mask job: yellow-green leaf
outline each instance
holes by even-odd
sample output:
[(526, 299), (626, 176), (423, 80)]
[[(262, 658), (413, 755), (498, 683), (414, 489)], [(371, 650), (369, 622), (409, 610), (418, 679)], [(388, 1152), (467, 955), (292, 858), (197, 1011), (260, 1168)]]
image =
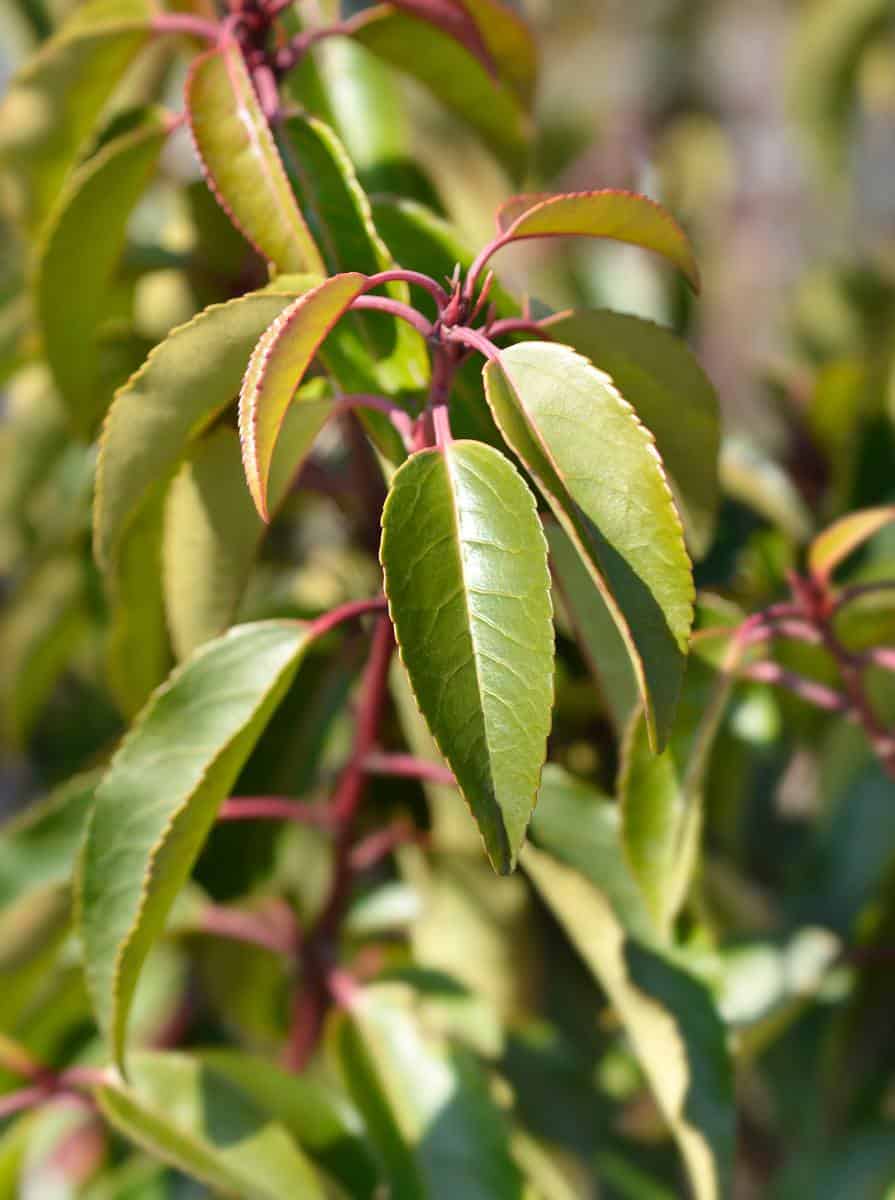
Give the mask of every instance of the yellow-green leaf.
[(599, 191), (563, 194), (548, 197), (520, 196), (509, 200), (498, 215), (498, 222), (507, 242), (539, 237), (582, 236), (606, 238), (636, 245), (659, 254), (681, 270), (694, 289), (699, 291), (699, 271), (692, 248), (683, 230), (662, 206), (638, 193), (606, 189)]
[(275, 446), (285, 414), (308, 368), (330, 330), (365, 288), (366, 277), (357, 273), (346, 273), (326, 280), (281, 312), (264, 333), (254, 350), (246, 370), (240, 394), (239, 423), (244, 468), (250, 492), (261, 518), (268, 521), (268, 482)]
[(155, 169), (167, 135), (167, 125), (161, 113), (152, 113), (135, 129), (110, 141), (71, 176), (55, 209), (38, 260), (37, 309), (43, 333), (45, 353), (76, 430), (89, 437), (108, 402), (101, 385), (98, 339), (99, 326), (108, 302), (109, 284), (124, 245), (129, 216)]
[(282, 272), (325, 273), (323, 261), (298, 207), (238, 44), (232, 40), (200, 56), (192, 67), (186, 86), (186, 106), (195, 145), (209, 182), (223, 208), (255, 248)]
[(808, 549), (808, 563), (811, 571), (819, 580), (827, 580), (841, 562), (887, 525), (895, 521), (895, 506), (883, 506), (852, 513), (836, 521), (815, 538)]

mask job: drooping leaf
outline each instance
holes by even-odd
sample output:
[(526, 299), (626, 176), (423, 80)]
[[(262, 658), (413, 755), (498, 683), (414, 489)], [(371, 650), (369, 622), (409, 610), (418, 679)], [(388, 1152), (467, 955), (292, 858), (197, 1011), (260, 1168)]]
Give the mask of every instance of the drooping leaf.
[(145, 1150), (222, 1193), (252, 1200), (293, 1200), (297, 1196), (323, 1200), (325, 1192), (315, 1170), (282, 1123), (276, 1120), (214, 1065), (187, 1054), (145, 1053), (133, 1057), (129, 1084), (111, 1082), (96, 1090), (100, 1111), (119, 1132)]
[(74, 9), (68, 21), (12, 81), (0, 110), (0, 160), (13, 171), (12, 196), (14, 210), (33, 235), (42, 227), (65, 181), (118, 82), (149, 36), (150, 5), (144, 0), (93, 0)]
[(285, 414), (312, 360), (331, 329), (366, 285), (366, 277), (354, 272), (332, 277), (307, 293), (281, 312), (258, 341), (247, 367), (240, 392), (239, 425), (245, 474), (254, 503), (263, 520), (268, 521), (268, 480), (275, 446)]
[(353, 36), (364, 46), (400, 70), (413, 76), (431, 90), (439, 100), (475, 129), (511, 174), (518, 175), (524, 166), (529, 130), (529, 119), (516, 91), (493, 76), (465, 47), (429, 23), (389, 5), (379, 5), (366, 11), (354, 23)]
[(645, 196), (637, 193), (606, 189), (601, 191), (544, 196), (517, 196), (508, 201), (498, 214), (498, 224), (507, 242), (539, 237), (580, 236), (607, 238), (633, 244), (657, 253), (679, 268), (695, 290), (699, 290), (699, 271), (692, 248), (685, 234), (666, 210)]
[(629, 863), (661, 935), (667, 936), (690, 886), (696, 862), (703, 822), (703, 785), (711, 750), (732, 681), (693, 655), (689, 658), (678, 717), (668, 745), (661, 755), (652, 755), (642, 711), (632, 717), (624, 741), (617, 791), (622, 819), (621, 838)]
[(65, 882), (71, 875), (73, 859), (82, 839), (84, 827), (92, 801), (97, 775), (89, 774), (75, 777), (63, 784), (44, 800), (31, 806), (20, 816), (0, 826), (0, 909), (5, 907), (29, 891), (53, 884)]
[(720, 500), (718, 461), (720, 449), (720, 415), (717, 393), (687, 345), (661, 326), (631, 315), (601, 310), (571, 314), (547, 323), (552, 338), (579, 351), (608, 375), (654, 436), (680, 509), (690, 550), (697, 559), (705, 556), (711, 543)]
[(497, 68), (476, 24), (463, 0), (392, 0), (394, 7), (431, 24), (461, 44), (491, 74), (496, 76)]
[(624, 1029), (684, 1160), (693, 1193), (697, 1200), (723, 1200), (729, 1193), (734, 1141), (734, 1108), (732, 1078), (723, 1025), (704, 986), (651, 946), (649, 923), (638, 889), (626, 869), (617, 835), (613, 837), (612, 808), (593, 795), (588, 805), (583, 787), (556, 771), (549, 775), (533, 833), (552, 853), (527, 847), (522, 860), (526, 871), (605, 992)]
[(196, 859), (218, 810), (260, 733), (290, 682), (307, 644), (306, 628), (297, 622), (272, 621), (238, 627), (200, 649), (155, 692), (122, 743), (96, 791), (96, 802), (88, 827), (80, 871), (80, 921), (86, 976), (98, 1022), (118, 1063), (123, 1063), (127, 1020), (140, 969)]
[(150, 113), (136, 129), (110, 141), (71, 176), (48, 227), (38, 263), (37, 309), (43, 332), (45, 352), (74, 425), (81, 433), (89, 435), (105, 406), (100, 379), (98, 328), (108, 301), (107, 294), (113, 272), (123, 248), (129, 216), (156, 166), (167, 135), (167, 124), (160, 113)]
[(281, 272), (324, 273), (323, 261), (298, 207), (237, 41), (228, 41), (200, 56), (194, 63), (186, 84), (186, 107), (196, 150), (212, 188), (221, 204), (244, 235)]
[(607, 376), (566, 346), (525, 342), (501, 352), (499, 359), (488, 363), (484, 373), (487, 398), (504, 437), (536, 479), (602, 595), (627, 646), (645, 706), (652, 743), (659, 749), (667, 739), (679, 694), (693, 617), (694, 588), (680, 521), (653, 438)]
[[(166, 501), (163, 552), (163, 574), (166, 615), (176, 655), (181, 659), (201, 644), (224, 631), (232, 621), (265, 530), (245, 487), (238, 438), (233, 430), (221, 426), (200, 441), (171, 484)], [(313, 396), (296, 402), (288, 410), (275, 452), (271, 476), (271, 508), (275, 513), (332, 409), (332, 400), (313, 382), (305, 388), (313, 390)]]
[(537, 81), (538, 55), (537, 47), (531, 27), (515, 10), (501, 0), (459, 0), (476, 25), (483, 41), (497, 68), (498, 73), (517, 94), (527, 109), (531, 106)]
[(415, 1012), (411, 995), (405, 985), (383, 984), (358, 992), (337, 1026), (334, 1039), (345, 1083), (366, 1120), (373, 1141), (382, 1157), (392, 1194), (405, 1200), (444, 1200), (461, 1195), (466, 1200), (523, 1200), (523, 1182), (511, 1155), (507, 1121), (490, 1096), (486, 1077), (470, 1054), (446, 1048), (438, 1039), (427, 1037)]
[(235, 400), (253, 346), (272, 320), (294, 299), (316, 283), (315, 277), (296, 277), (278, 281), (278, 289), (267, 289), (218, 305), (213, 305), (186, 324), (174, 330), (149, 356), (137, 373), (118, 391), (105, 421), (98, 460), (94, 518), (94, 550), (98, 563), (106, 569), (111, 565), (126, 528), (157, 481), (170, 478), (185, 455), (188, 442), (200, 433), (222, 409)]
[(544, 758), (552, 704), (553, 638), (545, 542), (531, 494), (511, 464), (495, 449), (476, 442), (454, 442), (442, 451), (424, 451), (410, 458), (394, 477), (383, 515), (382, 559), (386, 592), (400, 650), (420, 707), (476, 818), (492, 865), (502, 874), (512, 870), (532, 811)]
[(852, 513), (836, 521), (814, 539), (808, 549), (808, 564), (811, 571), (819, 580), (828, 580), (837, 567), (853, 552), (887, 525), (895, 521), (895, 506), (885, 506)]
[(639, 702), (638, 686), (627, 646), (600, 591), (596, 587), (574, 544), (559, 524), (551, 522), (545, 526), (550, 552), (553, 578), (578, 645), (590, 670), (597, 681), (617, 734), (621, 736)]

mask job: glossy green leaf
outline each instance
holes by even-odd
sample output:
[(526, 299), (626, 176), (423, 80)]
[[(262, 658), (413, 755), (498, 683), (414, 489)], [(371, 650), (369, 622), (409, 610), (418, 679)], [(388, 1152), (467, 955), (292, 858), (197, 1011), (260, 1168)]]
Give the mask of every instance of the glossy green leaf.
[(545, 526), (550, 552), (553, 578), (576, 641), (592, 674), (597, 682), (616, 731), (621, 736), (639, 702), (638, 686), (627, 646), (618, 629), (612, 614), (598, 589), (594, 587), (592, 579), (574, 544), (559, 524), (551, 522)]
[(282, 311), (265, 332), (252, 353), (240, 391), (239, 424), (244, 468), (251, 496), (262, 519), (269, 520), (268, 491), (269, 477), (275, 446), (285, 414), (308, 368), (330, 330), (365, 288), (367, 278), (357, 273), (348, 273), (326, 280)]
[(827, 580), (841, 563), (853, 552), (887, 525), (895, 521), (895, 506), (885, 506), (852, 513), (836, 521), (814, 539), (808, 549), (808, 564), (812, 573), (820, 580)]
[(316, 1172), (282, 1123), (273, 1118), (212, 1064), (186, 1054), (148, 1053), (133, 1056), (129, 1085), (113, 1082), (99, 1088), (96, 1094), (102, 1115), (123, 1135), (148, 1152), (224, 1194), (254, 1200), (294, 1200), (298, 1195), (309, 1200), (323, 1200), (325, 1192)]
[(678, 716), (667, 748), (658, 756), (651, 753), (646, 725), (641, 712), (635, 713), (625, 737), (618, 783), (618, 795), (622, 819), (622, 840), (632, 872), (640, 885), (659, 932), (667, 937), (687, 894), (695, 868), (703, 822), (703, 791), (706, 768), (732, 681), (693, 655), (689, 659)]
[[(635, 884), (626, 874), (618, 841), (612, 838), (608, 816), (598, 821), (591, 815), (586, 846), (580, 846), (581, 830), (561, 812), (552, 817), (554, 828), (549, 841), (560, 844), (566, 858), (581, 860), (581, 871), (529, 845), (523, 857), (524, 868), (609, 998), (680, 1150), (696, 1200), (722, 1200), (729, 1192), (734, 1140), (734, 1112), (732, 1078), (723, 1025), (704, 986), (651, 947), (641, 933), (645, 914)], [(541, 838), (541, 812), (551, 819), (546, 795), (534, 831)], [(557, 778), (550, 783), (561, 792), (562, 784)], [(596, 838), (591, 830), (602, 830)]]
[(170, 907), (187, 878), (217, 813), (260, 733), (292, 679), (308, 640), (301, 623), (272, 621), (237, 627), (221, 639), (206, 644), (155, 692), (122, 743), (96, 791), (96, 801), (87, 832), (80, 874), (80, 921), (87, 980), (98, 1022), (118, 1063), (123, 1062), (127, 1019), (139, 973), (148, 951), (161, 932)]
[(324, 273), (323, 260), (301, 214), (289, 184), (266, 118), (262, 111), (237, 41), (228, 41), (196, 59), (186, 83), (186, 106), (195, 146), (209, 182), (223, 208), (255, 248), (282, 272)]
[[(239, 440), (234, 430), (221, 426), (200, 441), (171, 484), (165, 506), (165, 527), (162, 559), (166, 615), (176, 656), (181, 659), (202, 643), (224, 631), (233, 619), (265, 530), (244, 485)], [(284, 499), (316, 437), (332, 410), (332, 400), (313, 382), (305, 388), (313, 393), (293, 404), (287, 412), (272, 464), (270, 502), (274, 513)]]
[(493, 77), (468, 50), (442, 31), (406, 12), (400, 12), (388, 5), (380, 5), (371, 9), (355, 22), (354, 37), (364, 46), (400, 70), (413, 76), (431, 90), (442, 103), (475, 129), (512, 175), (519, 175), (526, 161), (529, 121), (523, 105), (513, 88)]
[[(388, 249), (376, 230), (369, 201), (359, 182), (353, 165), (343, 145), (330, 127), (313, 117), (298, 116), (288, 119), (281, 141), (287, 170), (307, 221), (319, 246), (330, 274), (351, 271), (372, 275), (391, 266), (392, 262)], [(360, 342), (375, 361), (390, 355), (396, 369), (401, 370), (410, 342), (421, 341), (419, 334), (390, 314), (366, 312), (352, 314), (350, 319)], [(386, 285), (386, 294), (405, 302), (410, 299), (407, 284), (396, 281)]]
[(146, 41), (149, 33), (150, 5), (143, 0), (92, 0), (75, 8), (66, 24), (23, 68), (10, 85), (0, 111), (0, 160), (11, 168), (13, 208), (32, 234), (38, 231), (45, 222), (70, 171), (120, 79)]
[(5, 907), (30, 890), (64, 882), (71, 877), (72, 864), (81, 841), (85, 824), (93, 799), (96, 774), (77, 776), (63, 784), (45, 799), (28, 807), (23, 814), (0, 826), (0, 908)]
[(98, 462), (94, 516), (94, 552), (100, 565), (108, 570), (131, 521), (157, 481), (171, 477), (183, 459), (189, 441), (204, 430), (221, 410), (235, 400), (252, 348), (272, 320), (295, 298), (315, 283), (314, 277), (298, 277), (278, 281), (278, 287), (286, 290), (267, 289), (206, 309), (190, 322), (172, 331), (151, 353), (144, 364), (117, 393), (104, 424)]
[(151, 114), (136, 129), (109, 142), (72, 175), (55, 210), (44, 241), (38, 264), (37, 309), (43, 332), (45, 352), (76, 429), (89, 436), (106, 403), (100, 384), (98, 329), (107, 306), (111, 278), (123, 248), (129, 216), (154, 171), (167, 136), (167, 125), (161, 114)]
[(477, 442), (453, 442), (442, 451), (424, 451), (412, 457), (395, 475), (383, 514), (382, 558), (386, 592), (402, 658), (421, 709), (477, 820), (491, 864), (502, 874), (512, 870), (530, 818), (544, 758), (552, 704), (553, 638), (545, 542), (531, 493), (510, 463), (496, 450)]
[(487, 1078), (469, 1053), (449, 1050), (435, 1037), (427, 1037), (413, 1006), (412, 996), (404, 985), (384, 984), (358, 991), (335, 1031), (335, 1042), (345, 1082), (365, 1118), (372, 1139), (384, 1162), (391, 1194), (398, 1200), (523, 1200), (523, 1183), (511, 1155), (507, 1122), (489, 1094)]
[(699, 271), (692, 248), (685, 234), (668, 212), (657, 203), (637, 193), (607, 189), (600, 191), (556, 195), (548, 197), (518, 196), (508, 201), (498, 214), (498, 224), (507, 242), (539, 237), (578, 236), (607, 238), (636, 245), (659, 254), (681, 270), (694, 289), (699, 290)]
[(704, 557), (711, 545), (720, 499), (718, 460), (720, 449), (720, 414), (717, 393), (687, 345), (661, 326), (626, 314), (601, 310), (575, 313), (548, 323), (551, 338), (580, 352), (611, 377), (613, 382), (654, 436), (680, 509), (689, 548), (696, 558)]
[(353, 165), (343, 145), (331, 128), (314, 116), (299, 115), (286, 120), (283, 140), (285, 165), (293, 183), (303, 214), (318, 245), (328, 273), (333, 274), (348, 270), (369, 274), (385, 269), (390, 261), (388, 250), (377, 234), (368, 200), (358, 181)]
[(601, 593), (628, 649), (646, 709), (652, 743), (659, 749), (668, 738), (679, 694), (693, 618), (694, 587), (680, 521), (653, 438), (607, 376), (566, 346), (549, 343), (523, 343), (501, 352), (499, 359), (488, 363), (484, 373), (487, 398), (503, 435), (537, 481)]
[(360, 1114), (348, 1098), (333, 1086), (308, 1074), (298, 1077), (253, 1056), (230, 1050), (209, 1050), (199, 1052), (199, 1062), (216, 1076), (244, 1092), (253, 1102), (283, 1125), (307, 1153), (347, 1189), (352, 1197), (362, 1200), (374, 1197), (379, 1183), (379, 1169)]

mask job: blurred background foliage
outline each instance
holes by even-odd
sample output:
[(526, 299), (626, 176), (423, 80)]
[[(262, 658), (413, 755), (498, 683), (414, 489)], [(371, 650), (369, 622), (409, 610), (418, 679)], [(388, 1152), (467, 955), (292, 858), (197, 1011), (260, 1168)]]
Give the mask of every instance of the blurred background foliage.
[[(549, 243), (505, 253), (503, 280), (553, 308), (607, 305), (669, 325), (689, 339), (719, 391), (724, 416), (723, 511), (712, 552), (697, 567), (697, 583), (731, 619), (776, 600), (811, 536), (843, 512), (895, 500), (895, 14), (891, 0), (525, 0), (543, 52), (530, 191), (633, 187), (664, 201), (695, 241), (705, 286), (696, 301), (647, 256), (626, 246)], [(682, 959), (712, 987), (736, 1050), (738, 1129), (735, 1193), (738, 1200), (891, 1200), (895, 1191), (895, 790), (855, 729), (759, 682), (737, 687), (710, 764), (700, 890), (684, 916)], [(676, 1157), (629, 1046), (551, 917), (521, 881), (429, 869), (414, 850), (398, 876), (378, 875), (351, 915), (352, 943), (400, 963), (405, 934), (420, 962), (461, 979), (489, 1019), (463, 998), (432, 1010), (502, 1064), (529, 1133), (551, 1148), (542, 1194), (660, 1200), (684, 1194)], [(115, 626), (128, 615), (105, 595), (89, 550), (94, 444), (72, 437), (41, 352), (26, 287), (27, 253), (11, 219), (0, 230), (0, 660), (2, 667), (0, 810), (23, 831), (57, 784), (104, 761), (129, 715), (127, 663), (114, 665)], [(162, 174), (131, 217), (125, 258), (109, 293), (100, 349), (108, 396), (167, 331), (206, 305), (260, 283), (259, 266), (214, 205), (181, 133), (164, 152)], [(317, 61), (334, 119), (372, 195), (411, 191), (440, 212), (472, 247), (491, 235), (494, 208), (514, 188), (490, 152), (428, 96), (359, 50), (342, 45)], [(44, 875), (22, 886), (20, 848), (0, 847), (0, 1026), (55, 1063), (89, 1055), (94, 1035), (69, 929), (67, 875), (77, 806), (65, 805), (65, 818), (35, 826)], [(239, 609), (241, 618), (316, 613), (374, 588), (376, 531), (343, 436), (326, 434), (269, 536)], [(286, 980), (273, 957), (192, 930), (188, 916), (154, 963), (138, 1023), (147, 1045), (232, 1038), (264, 1052), (281, 1041)], [(31, 1119), (29, 1134), (0, 1131), (0, 1196), (158, 1199), (204, 1195), (197, 1186), (94, 1135), (71, 1140), (85, 1113), (53, 1110)], [(240, 788), (303, 793), (339, 764), (350, 732), (342, 703), (357, 675), (360, 648), (351, 643), (337, 659), (311, 658), (248, 766)], [(312, 831), (216, 830), (198, 867), (198, 884), (218, 902), (248, 895), (261, 904), (286, 887), (308, 914), (326, 887), (327, 851)], [(552, 760), (610, 792), (618, 763), (610, 716), (571, 637), (562, 637)], [(74, 6), (69, 0), (1, 0), (0, 83)], [(185, 59), (153, 49), (115, 103), (122, 110), (160, 94), (178, 108)], [(847, 564), (848, 582), (895, 577), (895, 529), (889, 529)], [(417, 784), (378, 781), (369, 800), (372, 828), (389, 812), (424, 811)], [(856, 639), (895, 641), (895, 608), (878, 597), (854, 618)], [(880, 671), (874, 698), (895, 722), (895, 687)], [(453, 837), (449, 811), (438, 836)], [(162, 632), (162, 672), (171, 655)]]

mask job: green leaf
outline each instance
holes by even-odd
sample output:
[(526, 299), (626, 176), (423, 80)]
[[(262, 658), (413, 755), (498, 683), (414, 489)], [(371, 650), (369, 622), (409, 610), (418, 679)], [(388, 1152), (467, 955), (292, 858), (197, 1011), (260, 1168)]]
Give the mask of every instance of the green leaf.
[(193, 64), (186, 85), (186, 106), (195, 146), (209, 183), (223, 208), (255, 248), (282, 272), (324, 273), (323, 261), (298, 207), (237, 42), (228, 41), (200, 56)]
[(145, 1150), (222, 1193), (254, 1200), (294, 1200), (298, 1195), (309, 1200), (323, 1200), (325, 1193), (315, 1170), (285, 1128), (213, 1065), (186, 1054), (146, 1053), (133, 1056), (130, 1085), (111, 1083), (97, 1089), (96, 1096), (103, 1115), (119, 1132)]
[(522, 343), (500, 353), (499, 359), (487, 363), (484, 374), (487, 398), (503, 435), (537, 481), (601, 593), (626, 644), (646, 709), (652, 744), (659, 750), (668, 738), (682, 681), (693, 614), (694, 588), (681, 525), (654, 440), (607, 376), (566, 346), (544, 343)]
[(235, 400), (250, 352), (262, 333), (291, 300), (317, 282), (313, 277), (296, 277), (278, 281), (279, 290), (267, 289), (209, 308), (178, 328), (150, 353), (144, 364), (117, 393), (105, 421), (98, 460), (94, 516), (94, 551), (99, 564), (109, 570), (129, 525), (156, 483), (171, 477), (183, 459), (189, 441), (203, 431), (220, 411)]
[(58, 788), (44, 800), (32, 805), (20, 816), (0, 826), (0, 908), (4, 908), (28, 892), (53, 884), (63, 883), (70, 878), (74, 858), (81, 841), (85, 824), (92, 802), (97, 775), (93, 773), (74, 777)]
[[(182, 659), (204, 642), (224, 631), (233, 620), (265, 531), (244, 484), (238, 436), (232, 430), (221, 425), (200, 441), (173, 481), (166, 499), (163, 551), (163, 575), (166, 615), (176, 656)], [(332, 400), (313, 382), (305, 388), (312, 393), (289, 407), (274, 456), (272, 471), (271, 506), (274, 513), (285, 498), (314, 440), (332, 410)]]
[(285, 414), (308, 368), (330, 330), (366, 286), (366, 277), (356, 272), (331, 277), (294, 302), (275, 319), (256, 345), (246, 370), (240, 394), (239, 423), (245, 474), (254, 503), (263, 520), (269, 520), (268, 482), (275, 446)]
[(827, 581), (839, 565), (852, 553), (887, 525), (895, 520), (895, 506), (885, 506), (852, 513), (836, 521), (813, 540), (808, 550), (808, 565), (813, 575), (822, 581)]
[(71, 169), (119, 81), (148, 38), (150, 9), (145, 0), (93, 0), (76, 8), (67, 22), (12, 81), (0, 111), (0, 159), (16, 173), (12, 183), (12, 203), (15, 211), (33, 235), (43, 226)]
[(330, 1085), (307, 1075), (297, 1077), (251, 1055), (229, 1050), (201, 1051), (198, 1056), (202, 1066), (241, 1090), (258, 1106), (281, 1123), (309, 1155), (345, 1187), (356, 1200), (374, 1196), (379, 1182), (379, 1172), (361, 1116), (349, 1099)]
[(530, 25), (509, 6), (496, 0), (458, 0), (476, 25), (486, 48), (497, 68), (499, 74), (516, 93), (527, 109), (531, 107), (537, 82), (538, 54), (537, 46)]
[(703, 821), (703, 785), (710, 754), (733, 680), (724, 673), (719, 673), (694, 655), (689, 659), (678, 716), (669, 744), (660, 756), (652, 755), (642, 711), (634, 715), (624, 740), (618, 790), (622, 819), (622, 840), (631, 869), (642, 890), (660, 935), (668, 938), (675, 918), (685, 900), (696, 864)]
[[(641, 940), (631, 918), (639, 909), (629, 894), (637, 890), (629, 880), (628, 895), (618, 902), (623, 869), (619, 846), (606, 837), (602, 845), (603, 859), (589, 858), (587, 875), (598, 879), (606, 875), (614, 892), (529, 844), (523, 858), (525, 869), (612, 1003), (682, 1155), (696, 1200), (722, 1200), (729, 1192), (734, 1142), (734, 1112), (732, 1078), (723, 1025), (704, 986)], [(568, 829), (570, 854), (584, 854), (575, 848), (576, 829)]]
[(565, 194), (546, 197), (521, 195), (508, 200), (498, 214), (498, 224), (503, 234), (503, 244), (529, 238), (560, 236), (582, 236), (606, 238), (633, 244), (657, 253), (679, 268), (696, 292), (700, 285), (698, 268), (692, 248), (684, 232), (662, 206), (637, 193), (606, 189), (599, 191)]
[(56, 208), (42, 247), (38, 264), (37, 309), (43, 332), (45, 352), (74, 425), (81, 433), (89, 436), (105, 407), (106, 398), (100, 385), (98, 330), (107, 305), (110, 282), (124, 246), (129, 217), (155, 169), (167, 135), (167, 125), (161, 113), (153, 113), (134, 130), (111, 141), (72, 175)]
[(638, 687), (627, 646), (620, 633), (610, 610), (593, 581), (574, 544), (560, 525), (550, 521), (545, 527), (550, 553), (554, 584), (580, 650), (600, 689), (617, 734), (621, 736), (639, 702)]
[(400, 70), (413, 76), (431, 90), (442, 103), (475, 129), (511, 174), (518, 175), (525, 165), (530, 127), (528, 116), (514, 89), (491, 75), (472, 53), (449, 36), (425, 21), (385, 5), (372, 8), (354, 23), (353, 37), (364, 46)]
[(115, 556), (112, 569), (107, 571), (105, 581), (109, 610), (109, 625), (105, 650), (107, 679), (112, 693), (122, 713), (130, 718), (139, 711), (149, 695), (165, 678), (171, 665), (171, 656), (165, 620), (161, 552), (162, 548), (165, 490), (162, 478), (153, 488), (128, 526), (128, 531)]
[[(311, 116), (289, 118), (282, 141), (287, 169), (307, 220), (320, 247), (330, 274), (351, 271), (372, 275), (391, 266), (393, 261), (375, 226), (369, 200), (360, 185), (352, 163), (342, 143), (327, 125)], [(424, 359), (424, 369), (428, 369), (428, 354), (419, 334), (390, 313), (352, 313), (350, 319), (358, 341), (377, 364), (379, 372), (393, 371), (398, 387), (418, 381), (405, 377), (414, 356)], [(386, 294), (405, 303), (411, 298), (406, 283), (396, 281), (386, 285)], [(389, 386), (385, 374), (381, 383)]]
[(390, 263), (390, 256), (375, 227), (369, 201), (359, 183), (352, 163), (343, 145), (330, 127), (315, 117), (300, 115), (286, 120), (283, 142), (285, 162), (305, 218), (318, 245), (329, 275), (349, 270), (369, 274), (386, 269)]
[(367, 1122), (370, 1134), (385, 1164), (392, 1195), (403, 1200), (523, 1200), (523, 1183), (511, 1155), (506, 1120), (490, 1097), (487, 1079), (470, 1054), (449, 1050), (435, 1038), (427, 1037), (413, 1009), (412, 994), (404, 985), (382, 984), (355, 993), (348, 1012), (341, 1016), (334, 1037), (340, 1065), (348, 1087)]
[(711, 544), (720, 500), (718, 461), (720, 449), (720, 414), (717, 393), (689, 348), (669, 331), (653, 323), (633, 316), (603, 310), (575, 313), (548, 323), (551, 338), (580, 352), (607, 373), (653, 435), (669, 475), (669, 481), (678, 502), (690, 550), (697, 559), (705, 556)]
[(416, 453), (395, 475), (383, 513), (382, 559), (386, 592), (398, 642), (419, 706), (477, 821), (492, 865), (502, 874), (512, 870), (530, 818), (546, 750), (552, 703), (553, 639), (546, 546), (532, 496), (521, 477), (500, 452), (478, 442), (453, 442), (444, 449)]
[(162, 931), (170, 907), (187, 878), (217, 813), (260, 733), (290, 683), (308, 642), (305, 627), (298, 622), (272, 621), (237, 627), (221, 638), (205, 645), (156, 691), (125, 738), (97, 788), (96, 801), (87, 832), (80, 873), (80, 922), (87, 980), (98, 1022), (118, 1063), (123, 1063), (127, 1020), (139, 973), (149, 949)]

